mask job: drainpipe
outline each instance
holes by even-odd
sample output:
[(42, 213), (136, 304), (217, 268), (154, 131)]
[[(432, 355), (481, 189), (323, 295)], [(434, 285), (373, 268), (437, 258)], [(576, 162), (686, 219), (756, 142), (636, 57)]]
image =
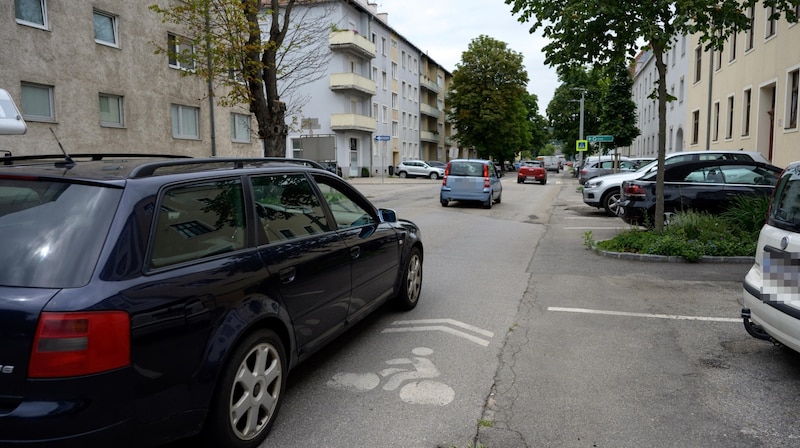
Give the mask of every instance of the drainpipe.
[(210, 35), (210, 19), (208, 9), (208, 4), (206, 4), (205, 19), (206, 45), (208, 77), (207, 78), (208, 85), (209, 109), (211, 149), (211, 155), (212, 157), (216, 156), (216, 143), (215, 120), (214, 95), (213, 75), (211, 61), (211, 57), (210, 53), (211, 47), (209, 33)]

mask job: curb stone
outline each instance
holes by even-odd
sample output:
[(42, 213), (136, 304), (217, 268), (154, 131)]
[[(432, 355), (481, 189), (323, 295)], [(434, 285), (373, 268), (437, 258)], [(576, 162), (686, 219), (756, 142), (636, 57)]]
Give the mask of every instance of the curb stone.
[[(611, 258), (640, 261), (657, 262), (695, 263), (678, 256), (667, 256), (647, 254), (620, 252), (616, 252), (601, 250), (594, 248), (591, 250), (599, 255)], [(743, 264), (747, 263), (752, 264), (755, 258), (751, 256), (703, 256), (696, 262), (709, 263), (730, 263)]]

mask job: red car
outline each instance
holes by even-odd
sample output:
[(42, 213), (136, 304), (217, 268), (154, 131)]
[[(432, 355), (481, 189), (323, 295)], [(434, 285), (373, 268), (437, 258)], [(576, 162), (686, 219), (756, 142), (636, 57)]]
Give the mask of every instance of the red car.
[(518, 170), (518, 174), (517, 183), (523, 183), (529, 179), (535, 180), (539, 182), (543, 185), (547, 183), (547, 173), (541, 161), (526, 161), (521, 164)]

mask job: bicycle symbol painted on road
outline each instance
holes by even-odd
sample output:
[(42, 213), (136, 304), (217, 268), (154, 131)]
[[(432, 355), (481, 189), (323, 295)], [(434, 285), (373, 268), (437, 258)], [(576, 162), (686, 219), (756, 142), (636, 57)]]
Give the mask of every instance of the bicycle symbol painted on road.
[(428, 357), (433, 353), (432, 349), (424, 347), (417, 347), (412, 350), (414, 357), (393, 359), (385, 361), (390, 367), (381, 370), (379, 374), (369, 373), (337, 373), (332, 379), (328, 381), (327, 385), (334, 388), (361, 392), (373, 390), (379, 386), (382, 379), (386, 380), (381, 388), (386, 391), (394, 391), (399, 389), (399, 396), (405, 403), (414, 404), (444, 406), (452, 402), (455, 396), (454, 390), (446, 384), (430, 379), (440, 376), (440, 372)]

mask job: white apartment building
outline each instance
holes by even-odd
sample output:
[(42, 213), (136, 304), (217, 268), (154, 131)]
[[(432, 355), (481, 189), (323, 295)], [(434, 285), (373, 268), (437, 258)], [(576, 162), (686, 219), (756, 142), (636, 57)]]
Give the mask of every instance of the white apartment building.
[(452, 128), (446, 121), (444, 99), (451, 75), (429, 57), (389, 26), (387, 14), (378, 12), (377, 4), (359, 0), (322, 0), (314, 4), (296, 5), (294, 9), (309, 8), (325, 9), (326, 19), (333, 23), (329, 38), (330, 60), (324, 77), (302, 87), (309, 100), (295, 116), (287, 117), (287, 123), (301, 123), (292, 129), (287, 137), (287, 146), (294, 156), (335, 163), (346, 177), (387, 175), (399, 161), (410, 159), (447, 160), (453, 157), (449, 145)]
[[(648, 50), (639, 54), (636, 60), (632, 92), (633, 100), (637, 107), (637, 123), (640, 133), (629, 149), (621, 148), (619, 153), (633, 157), (647, 157), (656, 158), (658, 154), (658, 99), (647, 98), (657, 89), (658, 76), (652, 52)], [(686, 76), (688, 68), (687, 49), (688, 36), (681, 36), (673, 40), (671, 49), (664, 54), (664, 60), (667, 69), (666, 78), (667, 91), (677, 99), (667, 103), (666, 126), (666, 153), (683, 151), (686, 147), (685, 139), (686, 107)]]
[(205, 80), (184, 74), (193, 67), (185, 67), (165, 54), (156, 54), (152, 41), (164, 42), (162, 46), (179, 45), (182, 30), (173, 25), (162, 23), (161, 17), (147, 8), (151, 2), (103, 0), (15, 0), (0, 2), (0, 88), (7, 90), (20, 108), (29, 128), (25, 135), (0, 137), (0, 149), (16, 155), (60, 154), (55, 135), (68, 153), (164, 153), (194, 156), (236, 156), (257, 157), (263, 155), (262, 143), (251, 131), (254, 124), (247, 107), (222, 108), (210, 101), (215, 90)]
[[(800, 138), (798, 94), (800, 67), (800, 24), (789, 24), (785, 18), (770, 20), (771, 11), (760, 4), (747, 10), (752, 26), (750, 30), (733, 35), (722, 51), (705, 51), (696, 36), (692, 36), (689, 50), (692, 62), (687, 81), (687, 124), (688, 149), (741, 149), (758, 151), (778, 166), (784, 166), (793, 161), (800, 160)], [(800, 14), (800, 6), (796, 6), (796, 12)]]

